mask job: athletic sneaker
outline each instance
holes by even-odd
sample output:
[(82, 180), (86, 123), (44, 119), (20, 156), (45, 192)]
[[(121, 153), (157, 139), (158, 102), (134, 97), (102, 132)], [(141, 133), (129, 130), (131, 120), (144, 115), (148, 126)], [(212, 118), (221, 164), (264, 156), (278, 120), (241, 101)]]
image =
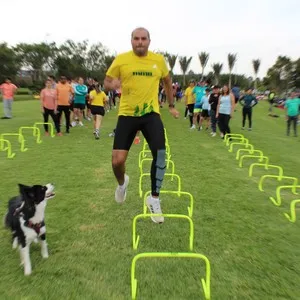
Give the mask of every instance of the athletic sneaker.
[(94, 135), (95, 135), (95, 139), (97, 139), (97, 141), (100, 137), (99, 131), (96, 131)]
[(215, 137), (216, 135), (216, 133), (214, 131), (212, 134), (212, 137)]
[[(162, 214), (161, 206), (160, 205), (160, 200), (157, 198), (153, 198), (152, 196), (148, 196), (146, 202), (147, 200), (147, 205), (149, 209), (151, 214)], [(162, 216), (153, 216), (151, 218), (154, 223), (163, 223), (164, 221), (164, 217)]]
[(190, 128), (191, 129), (195, 129), (197, 127), (193, 124)]
[(252, 131), (252, 128), (248, 128), (248, 131)]
[(76, 127), (77, 123), (74, 121), (71, 123), (72, 127)]
[(244, 127), (240, 128), (243, 130), (246, 128)]
[(84, 126), (82, 122), (80, 120), (79, 125), (80, 126), (82, 126), (80, 127)]
[(129, 183), (129, 176), (125, 174), (124, 179), (124, 184), (122, 186), (118, 185), (115, 192), (115, 198), (116, 202), (121, 203), (123, 203), (126, 199), (126, 193), (127, 187)]

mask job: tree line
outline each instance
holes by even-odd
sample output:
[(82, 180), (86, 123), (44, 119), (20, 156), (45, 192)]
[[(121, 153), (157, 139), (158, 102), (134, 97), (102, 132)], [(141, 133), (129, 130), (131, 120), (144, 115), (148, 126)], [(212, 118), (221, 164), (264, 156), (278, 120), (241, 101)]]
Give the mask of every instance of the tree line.
[[(28, 84), (24, 80), (20, 74), (26, 72), (29, 76), (33, 85), (42, 84), (46, 76), (50, 74), (54, 75), (58, 77), (62, 75), (72, 78), (77, 76), (96, 78), (100, 81), (104, 79), (106, 71), (114, 59), (116, 54), (111, 52), (102, 43), (91, 44), (86, 40), (80, 42), (76, 42), (72, 40), (67, 40), (62, 44), (58, 46), (55, 42), (49, 43), (20, 43), (15, 46), (10, 46), (6, 43), (0, 43), (0, 81), (2, 81), (7, 77), (12, 77), (20, 85), (24, 85)], [(160, 52), (166, 59), (169, 65), (174, 81), (181, 83), (184, 87), (190, 78), (194, 78), (198, 80), (204, 79), (213, 84), (228, 84), (229, 86), (236, 84), (243, 88), (251, 86), (260, 90), (273, 89), (279, 92), (284, 92), (294, 88), (300, 88), (300, 58), (294, 61), (286, 56), (279, 56), (273, 66), (268, 69), (266, 76), (261, 79), (257, 77), (261, 62), (259, 59), (252, 59), (254, 77), (248, 77), (242, 74), (233, 74), (232, 72), (235, 64), (238, 59), (238, 55), (234, 53), (229, 53), (227, 57), (227, 62), (221, 62), (212, 64), (212, 71), (204, 74), (209, 62), (209, 53), (203, 51), (198, 54), (199, 65), (202, 71), (201, 74), (196, 74), (189, 68), (193, 57), (184, 56), (180, 56), (166, 52)], [(178, 61), (182, 74), (173, 74), (174, 66)], [(229, 70), (229, 74), (222, 74), (223, 65), (227, 63)]]

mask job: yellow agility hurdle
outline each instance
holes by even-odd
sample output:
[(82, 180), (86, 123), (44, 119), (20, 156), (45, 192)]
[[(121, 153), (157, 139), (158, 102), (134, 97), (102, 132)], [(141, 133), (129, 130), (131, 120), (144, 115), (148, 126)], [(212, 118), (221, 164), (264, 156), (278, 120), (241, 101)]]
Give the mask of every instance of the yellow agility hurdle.
[[(11, 158), (10, 159), (15, 157), (15, 153), (12, 153), (11, 141), (10, 143), (10, 141), (6, 139), (0, 138), (0, 151), (7, 151), (7, 158)], [(5, 147), (4, 143), (6, 143), (6, 147)]]
[(189, 224), (189, 250), (193, 252), (194, 238), (194, 224), (192, 220), (189, 216), (185, 215), (175, 214), (140, 214), (136, 216), (135, 216), (133, 220), (132, 227), (132, 234), (133, 250), (137, 250), (140, 239), (140, 235), (137, 235), (136, 224), (139, 219), (151, 218), (152, 217), (159, 216), (163, 216), (167, 218), (185, 219), (188, 220)]
[(52, 123), (48, 122), (35, 122), (34, 125), (36, 127), (38, 127), (38, 125), (48, 125), (50, 128), (50, 135), (51, 137), (55, 137), (54, 128)]
[(263, 152), (260, 150), (243, 149), (242, 149), (238, 149), (240, 150), (237, 150), (236, 156), (236, 160), (239, 160), (240, 158), (240, 153), (242, 152), (246, 152), (250, 154), (248, 155), (253, 155), (257, 153), (258, 155), (263, 156)]
[(138, 282), (135, 275), (136, 265), (137, 261), (141, 259), (148, 258), (184, 258), (199, 259), (204, 260), (206, 268), (206, 274), (205, 279), (201, 277), (201, 281), (205, 299), (210, 300), (210, 282), (211, 272), (210, 263), (207, 257), (201, 254), (195, 253), (174, 253), (158, 252), (156, 253), (141, 253), (135, 256), (133, 259), (131, 266), (131, 286), (132, 300), (136, 300), (137, 298), (137, 290)]
[(298, 200), (293, 200), (290, 204), (290, 216), (288, 213), (284, 213), (285, 217), (291, 222), (293, 223), (296, 222), (296, 205), (299, 204), (300, 204), (300, 199), (296, 199)]
[(264, 167), (265, 170), (274, 169), (278, 169), (279, 173), (279, 176), (283, 176), (283, 168), (279, 166), (275, 165), (271, 165), (266, 163), (260, 164), (262, 163), (252, 163), (249, 168), (249, 177), (252, 177), (253, 173), (253, 169), (255, 166)]
[(42, 144), (41, 137), (41, 133), (39, 128), (35, 126), (21, 126), (19, 129), (19, 134), (22, 134), (23, 136), (23, 131), (29, 129), (33, 131), (33, 136), (36, 137), (36, 143), (40, 144), (41, 142)]
[(282, 181), (284, 179), (292, 180), (293, 182), (293, 186), (299, 185), (298, 184), (298, 178), (294, 177), (279, 175), (267, 175), (269, 174), (261, 176), (259, 183), (259, 189), (260, 191), (264, 191), (263, 188), (263, 181), (268, 178), (274, 178), (278, 180), (276, 181)]
[[(175, 164), (172, 160), (168, 160), (165, 162), (167, 162), (166, 166), (166, 170), (168, 170), (170, 163), (172, 168), (171, 174), (175, 174)], [(146, 158), (142, 159), (140, 166), (140, 174), (141, 174), (145, 173), (143, 171), (143, 163), (146, 161), (151, 161), (154, 159), (150, 158)], [(171, 181), (173, 181), (173, 178), (171, 178)]]
[(254, 148), (252, 144), (247, 144), (239, 142), (233, 142), (232, 144), (231, 142), (228, 152), (233, 152), (233, 147), (237, 145), (245, 146), (244, 147), (243, 149), (246, 148), (248, 149), (249, 147), (253, 152), (254, 150)]
[[(151, 176), (151, 173), (143, 173), (140, 175), (139, 182), (139, 194), (141, 199), (143, 197), (142, 184), (143, 178), (146, 177)], [(178, 194), (181, 190), (181, 179), (179, 175), (171, 173), (166, 173), (164, 174), (165, 178), (167, 176), (171, 176), (172, 179), (173, 177), (177, 178), (177, 184), (178, 182), (177, 187), (178, 185), (177, 190), (178, 188), (177, 192)]]
[[(192, 218), (193, 214), (194, 202), (194, 198), (192, 194), (187, 192), (181, 191), (180, 192), (176, 191), (161, 190), (160, 193), (161, 194), (168, 194), (175, 195), (180, 198), (182, 195), (190, 197), (189, 198), (189, 205), (187, 208), (189, 217)], [(147, 197), (151, 195), (151, 191), (147, 191), (144, 196), (143, 207), (143, 213), (146, 214), (147, 212), (147, 208), (146, 201)]]
[(249, 144), (249, 140), (247, 138), (241, 137), (231, 137), (229, 138), (228, 138), (226, 142), (226, 146), (229, 146), (231, 142), (237, 141), (235, 142), (238, 142), (239, 141), (246, 144)]
[[(151, 151), (152, 150), (142, 150), (141, 152), (140, 150), (139, 157), (139, 168), (141, 165), (141, 161), (148, 156), (146, 155), (149, 154), (152, 156)], [(166, 149), (166, 159), (167, 161), (171, 159), (171, 155), (169, 151), (171, 150)]]
[(237, 137), (243, 139), (244, 139), (244, 135), (242, 134), (225, 134), (224, 139), (224, 143), (226, 144), (228, 139), (232, 138), (233, 137)]
[(274, 205), (279, 206), (280, 206), (282, 202), (281, 197), (281, 190), (286, 189), (291, 189), (293, 194), (296, 195), (298, 194), (296, 190), (300, 188), (300, 185), (289, 185), (285, 186), (280, 186), (276, 188), (276, 199), (273, 197), (269, 197), (269, 198), (273, 203)]
[(265, 156), (255, 155), (244, 155), (240, 157), (239, 163), (239, 167), (243, 167), (243, 162), (245, 158), (255, 158), (259, 160), (259, 162), (263, 162), (265, 160), (268, 165), (269, 161), (269, 157)]
[(0, 135), (0, 139), (4, 139), (4, 137), (10, 136), (14, 136), (18, 137), (18, 141), (20, 144), (20, 151), (23, 152), (27, 151), (29, 149), (25, 147), (25, 140), (23, 135), (19, 133), (4, 133)]

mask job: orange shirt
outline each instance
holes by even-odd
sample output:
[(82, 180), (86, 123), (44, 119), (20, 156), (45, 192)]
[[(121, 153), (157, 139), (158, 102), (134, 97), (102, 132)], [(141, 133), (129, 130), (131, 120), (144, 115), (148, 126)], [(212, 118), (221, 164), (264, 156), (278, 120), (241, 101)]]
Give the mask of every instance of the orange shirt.
[(57, 99), (58, 105), (67, 106), (71, 104), (69, 102), (70, 98), (70, 97), (73, 93), (73, 89), (71, 85), (67, 83), (66, 84), (58, 83), (56, 86), (57, 95)]
[(11, 99), (12, 101), (15, 92), (17, 89), (17, 88), (14, 84), (10, 83), (4, 83), (0, 85), (0, 89), (2, 93), (3, 97), (3, 99)]

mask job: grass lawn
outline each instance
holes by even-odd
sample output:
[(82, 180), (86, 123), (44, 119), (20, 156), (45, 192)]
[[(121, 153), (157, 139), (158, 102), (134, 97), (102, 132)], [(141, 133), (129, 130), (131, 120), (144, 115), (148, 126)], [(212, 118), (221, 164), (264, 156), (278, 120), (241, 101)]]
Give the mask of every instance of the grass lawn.
[[(142, 212), (142, 202), (138, 194), (138, 155), (142, 145), (133, 145), (127, 162), (127, 171), (130, 176), (130, 183), (126, 203), (120, 207), (114, 200), (115, 181), (111, 168), (111, 158), (112, 138), (108, 137), (116, 122), (116, 110), (105, 115), (100, 141), (93, 140), (91, 122), (85, 122), (85, 127), (72, 129), (69, 136), (51, 138), (43, 136), (43, 144), (37, 145), (29, 133), (26, 137), (27, 152), (22, 153), (18, 150), (16, 141), (12, 142), (17, 157), (10, 160), (5, 158), (4, 152), (0, 152), (1, 183), (0, 188), (0, 216), (4, 215), (8, 199), (18, 193), (17, 183), (34, 184), (53, 182), (56, 187), (56, 197), (48, 202), (46, 213), (47, 235), (50, 257), (42, 261), (39, 245), (32, 244), (31, 251), (33, 274), (26, 278), (19, 264), (19, 254), (11, 249), (10, 232), (0, 227), (0, 299), (48, 300), (69, 299), (130, 299), (130, 269), (132, 259), (136, 253), (152, 251), (168, 251), (183, 252), (188, 251), (188, 222), (167, 219), (163, 225), (157, 225), (148, 220), (138, 222), (138, 231), (141, 236), (138, 252), (132, 251), (131, 230), (133, 216)], [(211, 138), (206, 132), (190, 131), (188, 121), (181, 117), (175, 121), (164, 108), (162, 112), (177, 173), (182, 177), (182, 189), (193, 194), (195, 198), (194, 220), (195, 228), (195, 252), (205, 254), (211, 262), (211, 299), (265, 300), (272, 299), (300, 299), (300, 208), (297, 209), (298, 219), (293, 225), (283, 215), (289, 208), (290, 200), (300, 198), (287, 192), (283, 194), (283, 205), (275, 208), (268, 196), (274, 196), (278, 181), (268, 179), (265, 183), (265, 192), (260, 192), (257, 187), (258, 180), (265, 172), (257, 168), (252, 178), (248, 177), (249, 161), (245, 161), (245, 168), (239, 168), (234, 153), (229, 153), (220, 138)], [(204, 299), (199, 277), (204, 276), (204, 265), (200, 262), (181, 259), (156, 259), (137, 262), (137, 277), (139, 281), (138, 299), (149, 300)], [(243, 132), (253, 145), (269, 156), (271, 164), (283, 166), (286, 176), (299, 176), (300, 157), (299, 138), (285, 136), (285, 123), (282, 110), (275, 111), (282, 116), (275, 119), (267, 116), (267, 103), (261, 103), (254, 108), (254, 130)], [(15, 101), (13, 108), (15, 118), (11, 120), (0, 120), (0, 133), (17, 131), (20, 126), (28, 126), (41, 119), (39, 101)], [(187, 200), (169, 196), (162, 196), (162, 208), (165, 213), (186, 213)], [(241, 107), (231, 121), (232, 132), (241, 133)], [(164, 189), (175, 189), (174, 183), (167, 178), (164, 182)], [(144, 192), (150, 188), (150, 181), (145, 179)], [(183, 113), (184, 107), (180, 104), (179, 108)]]

